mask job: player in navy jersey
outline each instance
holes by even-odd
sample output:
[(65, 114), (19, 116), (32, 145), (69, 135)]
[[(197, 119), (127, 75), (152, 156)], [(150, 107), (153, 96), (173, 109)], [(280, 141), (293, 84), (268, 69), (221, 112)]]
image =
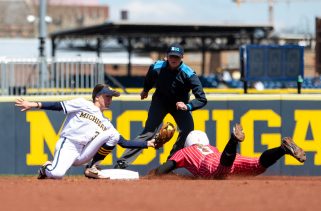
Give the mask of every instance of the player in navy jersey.
[[(63, 111), (67, 116), (61, 131), (59, 140), (56, 144), (53, 161), (47, 161), (39, 170), (38, 174), (38, 179), (52, 178), (53, 179), (61, 179), (65, 174), (68, 169), (72, 166), (77, 166), (88, 163), (103, 144), (105, 144), (107, 152), (109, 152), (114, 149), (116, 144), (126, 148), (141, 148), (154, 147), (154, 140), (150, 140), (146, 142), (130, 141), (125, 140), (114, 127), (110, 121), (101, 113), (108, 108), (112, 102), (112, 97), (118, 97), (120, 93), (109, 88), (108, 85), (102, 84), (97, 84), (93, 90), (92, 95), (92, 101), (81, 98), (60, 102), (30, 102), (23, 99), (17, 99), (15, 105), (21, 108), (21, 111), (25, 111), (34, 108), (50, 110)], [(91, 173), (91, 178), (105, 178), (97, 168), (96, 171)]]
[(286, 154), (288, 154), (292, 156), (302, 163), (307, 159), (304, 151), (296, 145), (290, 137), (283, 138), (280, 147), (269, 149), (263, 152), (259, 158), (246, 157), (236, 153), (238, 143), (243, 141), (245, 137), (243, 130), (240, 124), (236, 124), (233, 128), (233, 132), (223, 152), (221, 154), (216, 147), (209, 145), (209, 141), (207, 135), (201, 131), (193, 131), (188, 135), (184, 148), (178, 151), (166, 162), (153, 171), (157, 175), (166, 174), (177, 168), (185, 168), (195, 176), (197, 177), (213, 179), (223, 179), (230, 175), (245, 176), (255, 176), (265, 172), (267, 168), (274, 164), (278, 160)]

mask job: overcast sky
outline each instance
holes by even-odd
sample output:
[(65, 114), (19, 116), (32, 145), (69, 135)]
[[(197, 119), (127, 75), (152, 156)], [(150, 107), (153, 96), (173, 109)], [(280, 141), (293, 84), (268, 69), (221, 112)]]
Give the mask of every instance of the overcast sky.
[[(183, 23), (230, 24), (269, 24), (268, 0), (243, 0), (245, 2), (238, 5), (231, 0), (144, 0), (100, 0), (101, 3), (109, 5), (111, 21), (120, 21), (120, 10), (129, 10), (129, 21), (150, 22)], [(293, 31), (297, 33), (311, 33), (315, 34), (315, 20), (316, 16), (321, 17), (321, 0), (274, 0), (274, 25), (277, 32)]]

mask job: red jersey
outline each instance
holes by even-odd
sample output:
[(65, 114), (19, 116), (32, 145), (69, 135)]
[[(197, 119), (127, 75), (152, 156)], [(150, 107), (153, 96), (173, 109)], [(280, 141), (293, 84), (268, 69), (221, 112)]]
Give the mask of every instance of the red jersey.
[(242, 156), (239, 154), (237, 154), (234, 162), (231, 167), (227, 167), (220, 165), (220, 160), (221, 154), (216, 147), (209, 145), (194, 145), (182, 149), (176, 152), (170, 159), (176, 162), (176, 168), (185, 168), (189, 171), (195, 176), (207, 178), (221, 178), (230, 175), (258, 175), (264, 172), (267, 169), (260, 165), (258, 158), (253, 158)]

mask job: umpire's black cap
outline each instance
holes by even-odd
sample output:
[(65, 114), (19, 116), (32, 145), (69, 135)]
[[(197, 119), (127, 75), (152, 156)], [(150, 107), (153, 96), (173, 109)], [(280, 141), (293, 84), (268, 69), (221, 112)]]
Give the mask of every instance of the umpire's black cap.
[(172, 55), (182, 57), (184, 53), (184, 49), (183, 48), (180, 44), (176, 43), (174, 43), (170, 45), (167, 51), (168, 56), (169, 55)]

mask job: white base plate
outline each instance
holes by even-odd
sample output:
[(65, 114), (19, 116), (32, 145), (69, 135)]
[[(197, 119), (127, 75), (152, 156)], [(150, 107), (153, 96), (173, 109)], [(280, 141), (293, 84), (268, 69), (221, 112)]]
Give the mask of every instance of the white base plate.
[(100, 172), (105, 176), (109, 178), (107, 179), (121, 179), (130, 180), (139, 179), (139, 173), (135, 171), (128, 170), (122, 169), (104, 169)]

